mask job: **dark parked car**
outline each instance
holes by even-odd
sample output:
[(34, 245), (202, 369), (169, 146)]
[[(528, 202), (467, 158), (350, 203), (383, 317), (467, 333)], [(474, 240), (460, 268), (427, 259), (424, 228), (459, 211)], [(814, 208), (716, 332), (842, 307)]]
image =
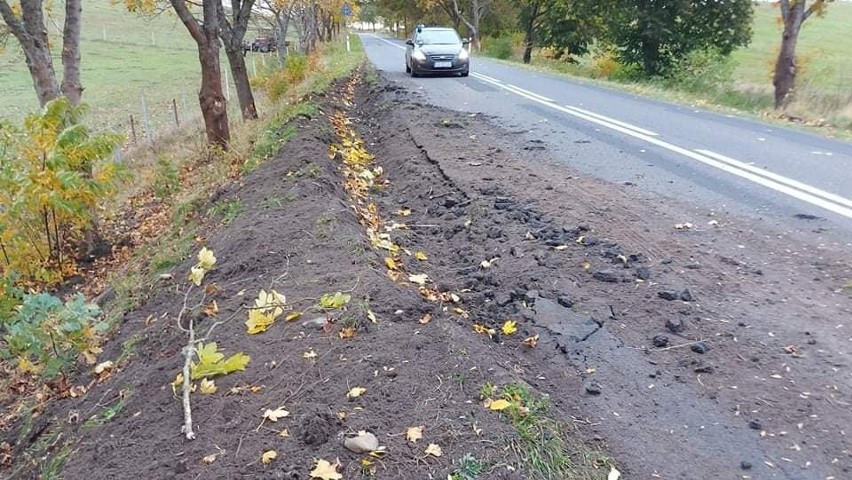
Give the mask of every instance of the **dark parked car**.
[(415, 77), (422, 74), (459, 74), (464, 77), (469, 75), (469, 66), (468, 41), (461, 38), (454, 28), (425, 27), (418, 26), (410, 39), (406, 40), (406, 49), (405, 56), (406, 72)]

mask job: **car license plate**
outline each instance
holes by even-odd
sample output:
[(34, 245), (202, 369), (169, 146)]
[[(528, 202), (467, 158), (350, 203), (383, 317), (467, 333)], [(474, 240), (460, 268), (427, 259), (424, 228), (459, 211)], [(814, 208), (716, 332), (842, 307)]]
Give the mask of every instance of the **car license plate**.
[(451, 68), (452, 66), (452, 62), (448, 61), (437, 61), (433, 64), (435, 68)]

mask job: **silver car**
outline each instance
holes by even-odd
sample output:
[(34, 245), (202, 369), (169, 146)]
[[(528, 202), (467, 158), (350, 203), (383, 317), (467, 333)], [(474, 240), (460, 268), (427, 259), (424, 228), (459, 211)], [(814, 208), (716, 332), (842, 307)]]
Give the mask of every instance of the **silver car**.
[(459, 74), (464, 77), (469, 76), (469, 53), (467, 49), (469, 42), (461, 38), (454, 28), (424, 27), (419, 25), (411, 36), (406, 42), (405, 62), (406, 72), (415, 77), (424, 74)]

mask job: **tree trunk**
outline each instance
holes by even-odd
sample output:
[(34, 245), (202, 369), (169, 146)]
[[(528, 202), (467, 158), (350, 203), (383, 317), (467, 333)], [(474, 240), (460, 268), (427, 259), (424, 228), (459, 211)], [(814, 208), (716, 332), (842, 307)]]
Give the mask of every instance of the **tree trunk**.
[(82, 9), (81, 0), (66, 0), (66, 13), (63, 31), (63, 47), (62, 52), (63, 78), (61, 86), (61, 92), (69, 101), (70, 105), (79, 105), (83, 89), (81, 82), (81, 71), (80, 67), (81, 59), (80, 46)]
[(60, 95), (49, 47), (48, 33), (45, 27), (42, 0), (21, 0), (21, 18), (17, 17), (6, 0), (0, 0), (0, 14), (9, 30), (17, 39), (24, 53), (27, 66), (30, 73), (39, 103), (42, 108), (49, 101)]
[(531, 55), (535, 42), (535, 23), (540, 11), (540, 4), (536, 1), (531, 4), (527, 13), (529, 17), (527, 20), (525, 27), (524, 47), (523, 58), (523, 63), (528, 64), (531, 62)]
[(253, 120), (258, 118), (258, 114), (249, 79), (242, 48), (241, 41), (234, 49), (234, 45), (225, 44), (225, 49), (234, 83), (237, 93), (243, 120)]
[(805, 17), (804, 1), (799, 1), (790, 6), (783, 16), (784, 26), (780, 51), (776, 63), (773, 79), (775, 110), (786, 108), (793, 96), (797, 70), (795, 51), (799, 33)]
[(199, 101), (204, 120), (208, 144), (227, 150), (230, 140), (230, 135), (226, 101), (223, 95), (220, 65), (219, 60), (219, 27), (217, 7), (214, 2), (204, 2), (202, 6), (203, 27), (189, 10), (185, 0), (169, 0), (172, 6), (180, 19), (196, 42), (201, 66), (201, 87), (199, 91)]

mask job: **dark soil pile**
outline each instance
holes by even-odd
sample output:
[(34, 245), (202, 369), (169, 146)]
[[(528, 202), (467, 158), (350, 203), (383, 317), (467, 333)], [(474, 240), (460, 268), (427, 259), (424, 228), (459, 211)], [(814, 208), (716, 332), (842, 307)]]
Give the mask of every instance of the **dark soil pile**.
[[(295, 310), (305, 310), (324, 294), (340, 291), (352, 296), (345, 309), (327, 315), (310, 310), (292, 323), (281, 319), (264, 334), (246, 335), (243, 315), (216, 328), (211, 336), (226, 354), (241, 351), (252, 357), (247, 371), (216, 378), (217, 394), (192, 396), (198, 438), (190, 443), (181, 435), (182, 408), (170, 385), (181, 368), (186, 335), (174, 323), (183, 301), (181, 282), (195, 258), (175, 269), (175, 283), (164, 283), (153, 298), (129, 316), (102, 358), (119, 358), (123, 342), (133, 338), (137, 352), (116, 374), (81, 398), (55, 404), (44, 427), (29, 442), (60, 428), (77, 440), (62, 472), (65, 478), (306, 478), (316, 459), (339, 460), (344, 478), (359, 478), (375, 468), (375, 478), (448, 478), (466, 453), (485, 462), (482, 478), (534, 478), (511, 444), (518, 432), (481, 403), (482, 385), (521, 384), (550, 399), (551, 412), (587, 445), (571, 447), (580, 477), (607, 478), (608, 465), (596, 470), (588, 445), (605, 448), (628, 478), (847, 478), (852, 464), (844, 431), (852, 423), (846, 338), (839, 327), (852, 311), (850, 295), (835, 288), (851, 275), (842, 249), (826, 245), (817, 258), (806, 255), (805, 238), (773, 233), (728, 217), (688, 228), (674, 228), (691, 205), (640, 196), (628, 187), (587, 180), (478, 115), (442, 110), (418, 103), (417, 93), (390, 83), (361, 84), (351, 105), (332, 94), (324, 102), (321, 115), (298, 121), (298, 131), (277, 156), (217, 198), (239, 200), (243, 212), (227, 226), (213, 222), (200, 244), (214, 250), (219, 262), (206, 278), (222, 288), (216, 297), (222, 319), (251, 303), (260, 289), (281, 291)], [(428, 275), (432, 289), (457, 295), (458, 304), (425, 299), (415, 284), (389, 280), (384, 252), (373, 248), (351, 207), (337, 161), (329, 158), (329, 145), (338, 142), (326, 113), (345, 110), (389, 183), (371, 193), (382, 218), (402, 224), (389, 232), (403, 250), (426, 253), (425, 262), (404, 254), (406, 272)], [(373, 432), (387, 451), (380, 459), (350, 452), (341, 445), (341, 436), (363, 430)], [(291, 414), (273, 423), (262, 419), (265, 410), (283, 407)], [(423, 425), (423, 439), (406, 441), (407, 428)], [(517, 321), (519, 332), (504, 336), (500, 328), (507, 319)], [(274, 449), (278, 458), (264, 465), (260, 455)], [(438, 457), (423, 452), (433, 442), (444, 452)], [(353, 386), (367, 389), (362, 396), (346, 398)], [(493, 330), (492, 336), (474, 332), (474, 323)], [(120, 402), (122, 409), (107, 419), (103, 413)], [(537, 334), (536, 347), (521, 342)]]

